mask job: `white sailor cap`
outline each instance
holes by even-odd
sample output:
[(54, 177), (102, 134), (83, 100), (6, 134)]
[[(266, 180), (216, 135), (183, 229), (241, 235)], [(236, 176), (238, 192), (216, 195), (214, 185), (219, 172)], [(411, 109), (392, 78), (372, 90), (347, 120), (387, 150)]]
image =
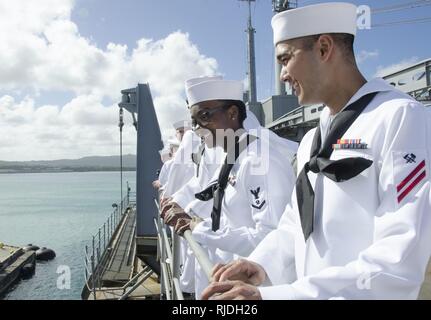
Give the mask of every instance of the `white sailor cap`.
[(191, 86), (186, 89), (187, 98), (190, 106), (194, 105), (201, 102), (213, 100), (237, 100), (242, 101), (243, 97), (243, 81), (227, 80), (213, 80), (211, 81), (205, 81)]
[(186, 90), (190, 87), (199, 83), (216, 80), (221, 80), (224, 78), (221, 76), (201, 76), (203, 77), (198, 77), (189, 79), (185, 81), (185, 86)]
[(177, 130), (181, 128), (190, 129), (191, 127), (191, 121), (189, 120), (180, 120), (182, 121), (175, 122), (173, 125), (173, 127)]
[(329, 33), (344, 33), (356, 35), (357, 15), (357, 7), (353, 4), (341, 2), (330, 2), (302, 7), (281, 12), (275, 15), (272, 19), (272, 26), (274, 34), (274, 46), (283, 41), (308, 36)]

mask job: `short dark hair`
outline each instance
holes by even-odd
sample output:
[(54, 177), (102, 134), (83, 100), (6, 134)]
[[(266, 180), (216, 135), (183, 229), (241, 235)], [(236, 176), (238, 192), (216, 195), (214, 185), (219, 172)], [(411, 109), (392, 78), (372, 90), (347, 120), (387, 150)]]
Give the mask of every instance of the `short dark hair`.
[(218, 100), (227, 106), (229, 106), (229, 107), (233, 105), (237, 106), (237, 107), (239, 111), (239, 121), (241, 125), (242, 125), (247, 116), (246, 111), (246, 107), (243, 101), (237, 100)]
[[(355, 37), (351, 34), (341, 33), (328, 33), (334, 40), (338, 47), (340, 47), (343, 52), (345, 57), (351, 60), (355, 61), (354, 54), (354, 41)], [(322, 34), (307, 36), (302, 38), (302, 45), (305, 50), (311, 50), (316, 42)]]

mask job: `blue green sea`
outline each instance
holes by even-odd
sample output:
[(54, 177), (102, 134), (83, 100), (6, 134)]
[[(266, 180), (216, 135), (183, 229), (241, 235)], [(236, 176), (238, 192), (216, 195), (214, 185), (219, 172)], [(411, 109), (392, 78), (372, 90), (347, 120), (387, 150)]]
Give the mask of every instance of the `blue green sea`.
[[(31, 243), (39, 246), (53, 249), (57, 255), (54, 260), (44, 263), (37, 263), (35, 276), (28, 280), (22, 280), (3, 298), (8, 299), (80, 299), (80, 295), (84, 282), (84, 247), (113, 211), (112, 204), (120, 202), (120, 172), (89, 172), (77, 173), (0, 174), (0, 241), (9, 245), (24, 246)], [(130, 183), (131, 190), (135, 192), (135, 172), (123, 172), (123, 190), (126, 190), (126, 181)], [(65, 268), (70, 270), (70, 289), (57, 285), (59, 277), (64, 274)]]

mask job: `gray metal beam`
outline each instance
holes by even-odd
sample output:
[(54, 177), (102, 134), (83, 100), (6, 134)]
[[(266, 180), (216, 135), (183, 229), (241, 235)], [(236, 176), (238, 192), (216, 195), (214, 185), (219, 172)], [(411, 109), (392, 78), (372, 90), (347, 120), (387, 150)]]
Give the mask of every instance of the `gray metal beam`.
[(162, 165), (158, 151), (163, 148), (160, 130), (149, 86), (148, 84), (138, 84), (137, 88), (122, 90), (123, 97), (119, 107), (124, 108), (134, 115), (136, 112), (138, 116), (137, 123), (137, 162), (136, 185), (137, 231), (137, 237), (155, 237), (156, 231), (153, 222), (153, 218), (158, 215), (158, 210), (154, 204), (153, 199), (158, 196), (156, 190), (152, 187), (152, 183), (156, 178), (156, 172)]

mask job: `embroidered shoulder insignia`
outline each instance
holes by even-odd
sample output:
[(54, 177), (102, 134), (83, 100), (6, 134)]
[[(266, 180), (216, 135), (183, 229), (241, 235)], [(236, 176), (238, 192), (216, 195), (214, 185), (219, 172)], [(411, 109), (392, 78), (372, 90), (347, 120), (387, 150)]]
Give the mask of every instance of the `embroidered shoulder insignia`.
[[(423, 160), (412, 170), (410, 172), (407, 176), (402, 182), (397, 185), (397, 199), (399, 204), (426, 176), (425, 160)], [(407, 163), (412, 163), (416, 157), (412, 158), (410, 153), (409, 157), (410, 161), (406, 159)]]
[(250, 191), (254, 197), (256, 199), (258, 199), (259, 198), (260, 188), (259, 186), (256, 190), (250, 190)]
[(406, 161), (406, 163), (416, 163), (415, 158), (416, 160), (416, 155), (412, 153), (408, 154), (407, 154), (403, 157)]
[(263, 209), (261, 208), (265, 205), (266, 201), (259, 198), (260, 188), (259, 186), (256, 190), (250, 190), (250, 191), (254, 198), (253, 203), (251, 206), (254, 208), (259, 209)]
[[(254, 205), (253, 203), (252, 207), (257, 209), (261, 209), (265, 204), (266, 203), (265, 199), (261, 204), (259, 200), (257, 200), (256, 203), (256, 205)], [(260, 204), (261, 205), (257, 205), (259, 202)]]

